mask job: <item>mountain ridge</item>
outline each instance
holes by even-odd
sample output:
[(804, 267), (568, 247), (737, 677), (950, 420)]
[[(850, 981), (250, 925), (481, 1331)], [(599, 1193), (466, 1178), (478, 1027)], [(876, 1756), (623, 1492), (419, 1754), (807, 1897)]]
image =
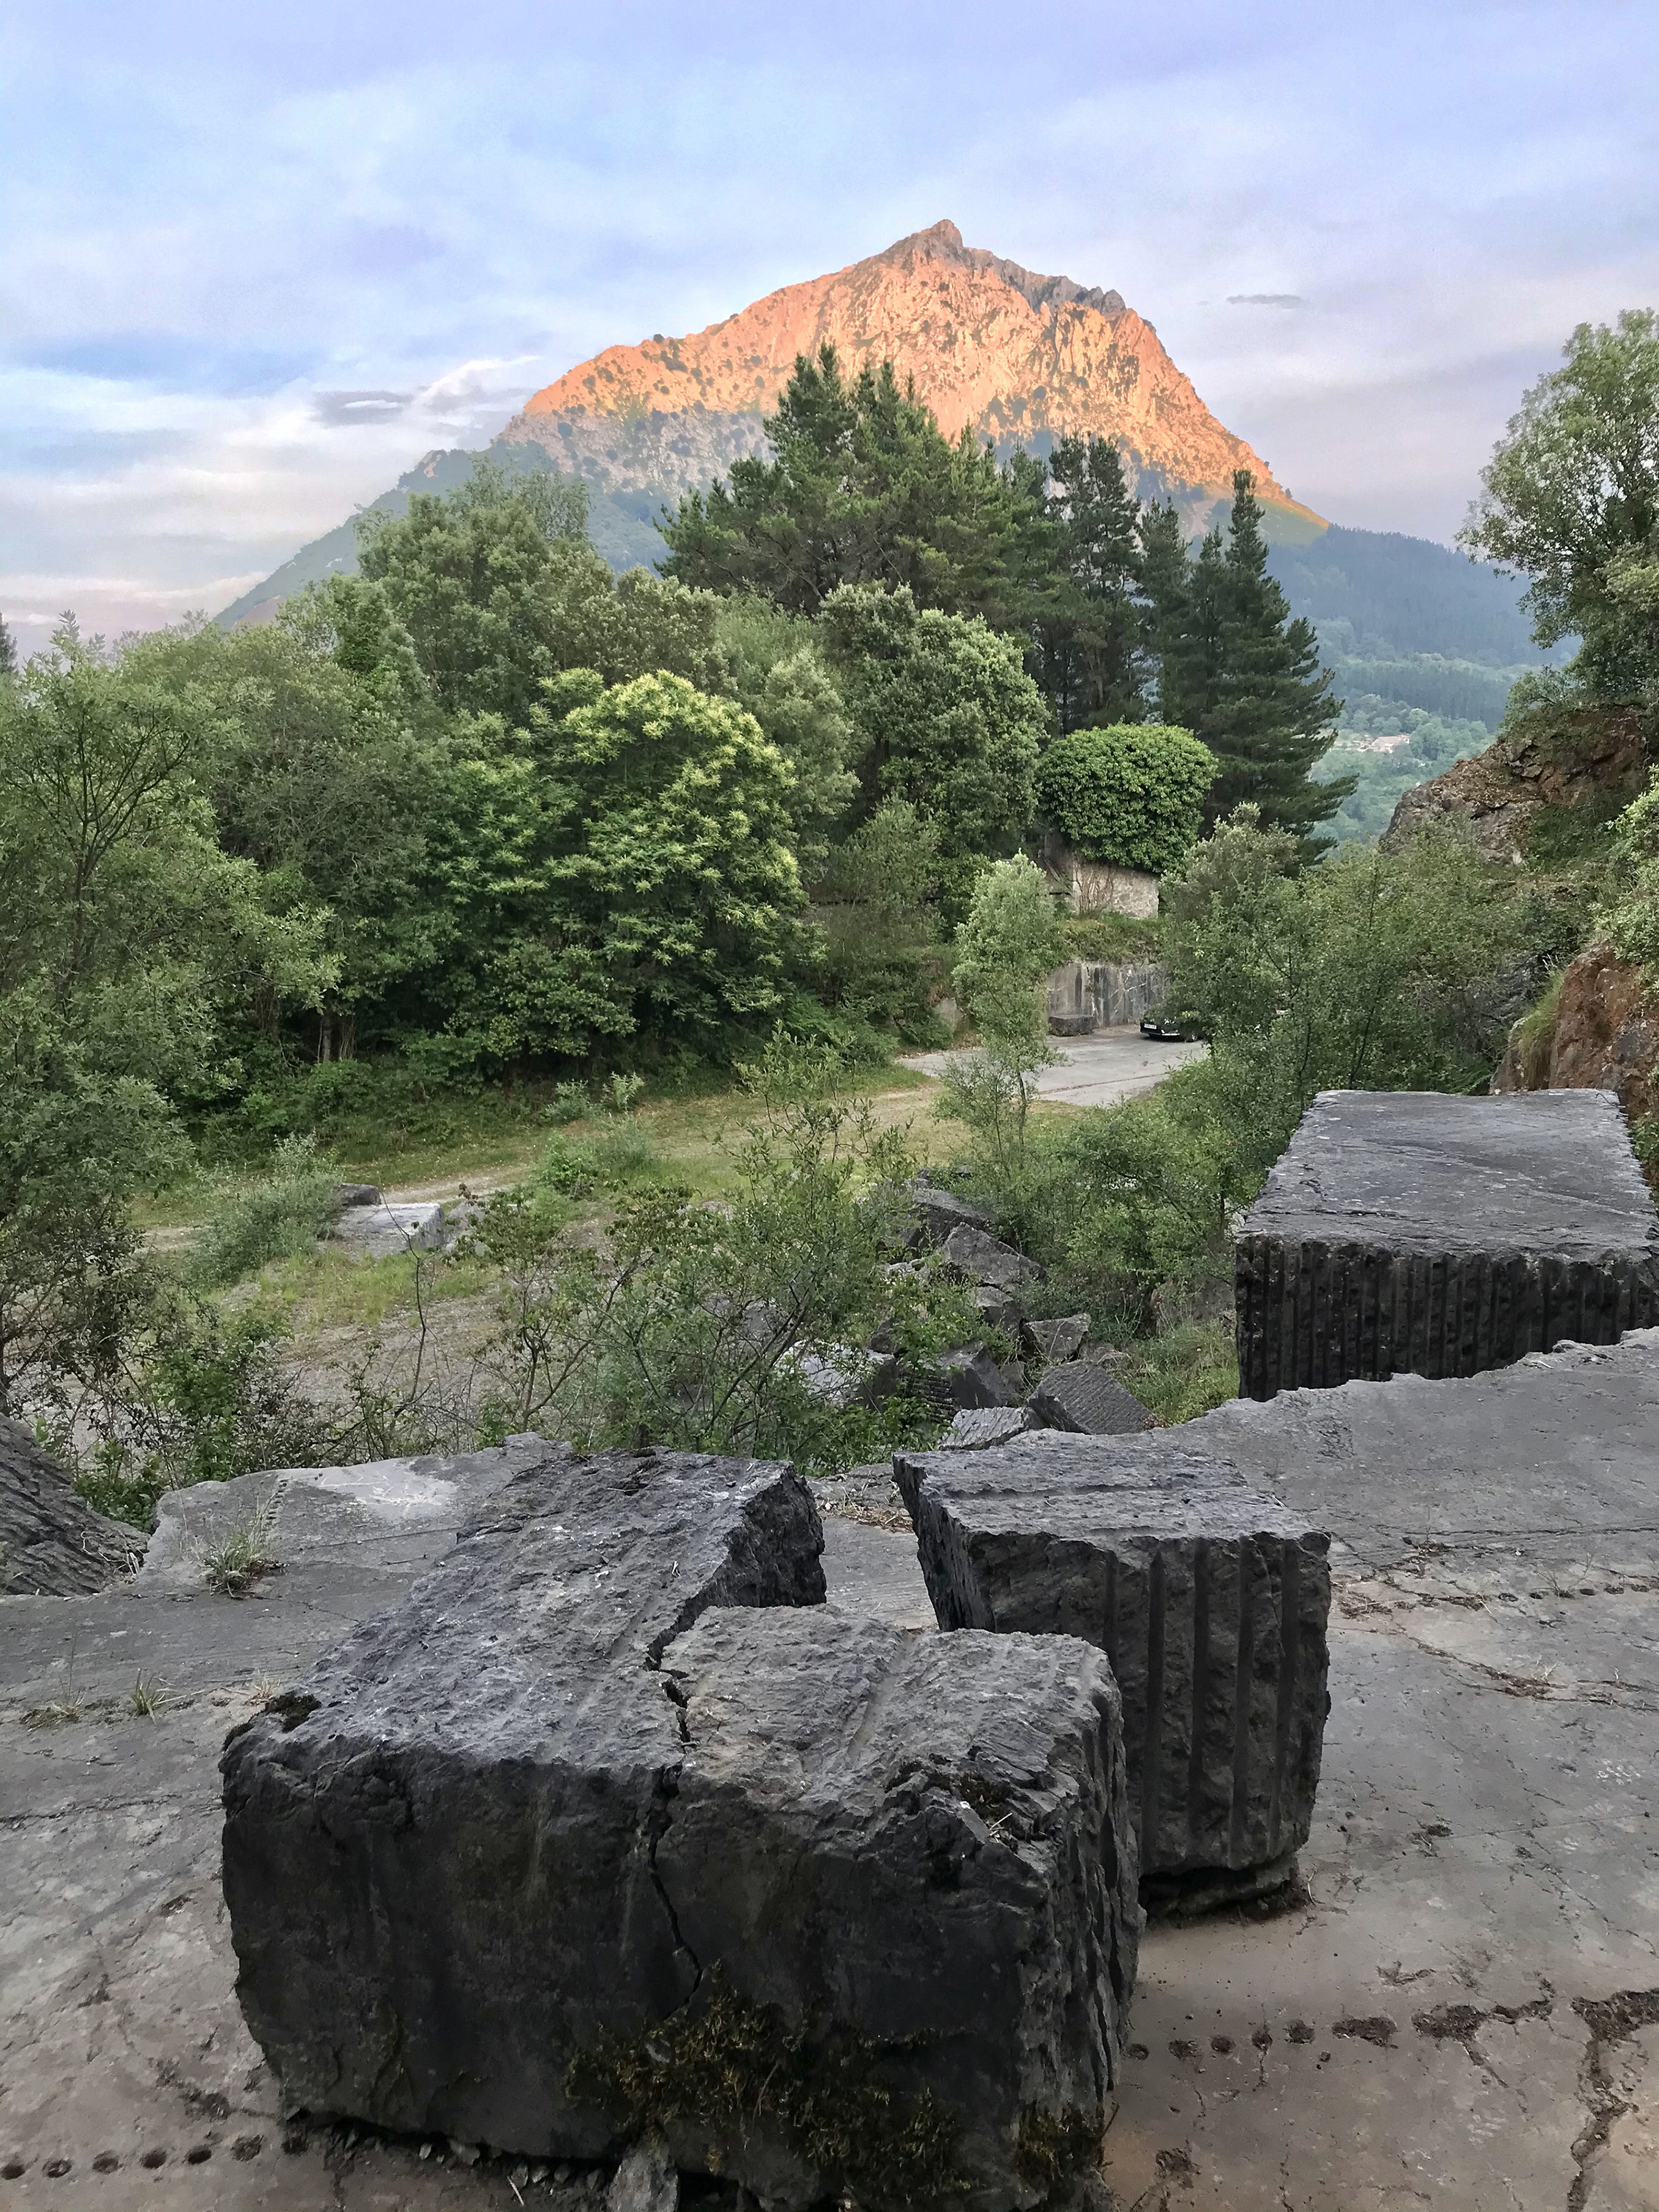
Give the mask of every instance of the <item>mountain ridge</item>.
[(741, 455), (764, 450), (763, 425), (799, 357), (832, 343), (848, 372), (890, 359), (901, 380), (912, 380), (949, 437), (966, 428), (1001, 451), (1018, 443), (1040, 450), (1067, 432), (1114, 439), (1143, 491), (1226, 495), (1236, 468), (1251, 469), (1263, 500), (1318, 533), (1325, 520), (1293, 500), (1255, 449), (1218, 421), (1164, 349), (1154, 329), (1115, 292), (1040, 273), (964, 241), (947, 219), (842, 269), (778, 289), (701, 331), (604, 349), (531, 397), (495, 443), (540, 447), (559, 464), (607, 490), (659, 488), (671, 494), (703, 486)]

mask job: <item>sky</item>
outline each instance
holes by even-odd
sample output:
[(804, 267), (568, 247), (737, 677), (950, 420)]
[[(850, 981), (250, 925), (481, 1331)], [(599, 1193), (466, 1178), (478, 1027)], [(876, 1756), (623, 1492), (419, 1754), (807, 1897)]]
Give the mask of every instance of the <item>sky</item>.
[(1659, 302), (1659, 9), (1613, 1), (1182, 6), (841, 1), (833, 9), (617, 0), (596, 5), (226, 0), (7, 0), (0, 51), (0, 610), (26, 650), (44, 643), (62, 609), (107, 635), (217, 610), (438, 446), (484, 444), (530, 393), (605, 344), (701, 329), (779, 285), (842, 266), (947, 216), (972, 246), (1124, 294), (1227, 426), (1249, 441), (1294, 495), (1336, 522), (1451, 540), (1504, 423), (1577, 323)]

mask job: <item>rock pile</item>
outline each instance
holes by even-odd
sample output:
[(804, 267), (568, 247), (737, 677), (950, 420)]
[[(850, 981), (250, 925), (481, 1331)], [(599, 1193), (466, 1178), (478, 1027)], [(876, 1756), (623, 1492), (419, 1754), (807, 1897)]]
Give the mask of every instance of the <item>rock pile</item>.
[(790, 1468), (646, 1451), (579, 1461), (561, 1449), (485, 1500), (472, 1528), (395, 1609), (368, 1622), (226, 1746), (224, 1878), (246, 2014), (294, 2106), (550, 2158), (613, 2155), (642, 2130), (662, 2136), (682, 2166), (730, 2173), (775, 2204), (804, 2206), (872, 2178), (916, 2198), (960, 2185), (988, 2211), (1029, 2200), (1032, 2159), (1088, 2138), (1115, 2079), (1139, 1927), (1117, 1692), (1103, 1653), (1067, 1638), (972, 1635), (938, 1640), (826, 1609), (816, 1508)]

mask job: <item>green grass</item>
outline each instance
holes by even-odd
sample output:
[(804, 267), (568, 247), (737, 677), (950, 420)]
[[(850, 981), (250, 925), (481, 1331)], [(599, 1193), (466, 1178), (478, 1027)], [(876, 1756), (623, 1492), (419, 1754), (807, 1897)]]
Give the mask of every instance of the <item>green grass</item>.
[(1175, 1425), (1194, 1418), (1238, 1395), (1238, 1375), (1233, 1318), (1228, 1316), (1207, 1321), (1183, 1323), (1163, 1335), (1135, 1340), (1113, 1359), (1112, 1372), (1147, 1406), (1163, 1425)]

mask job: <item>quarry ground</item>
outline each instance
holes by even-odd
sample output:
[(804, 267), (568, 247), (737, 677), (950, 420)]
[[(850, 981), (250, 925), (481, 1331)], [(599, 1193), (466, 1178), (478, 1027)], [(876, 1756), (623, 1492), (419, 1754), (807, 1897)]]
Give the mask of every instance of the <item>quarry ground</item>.
[[(1343, 1498), (1323, 1780), (1297, 1900), (1277, 1915), (1147, 1929), (1125, 2081), (1105, 2138), (1103, 2175), (1121, 2212), (1383, 2212), (1424, 2204), (1469, 2212), (1616, 2212), (1659, 2205), (1659, 1848), (1650, 1808), (1659, 1758), (1659, 1504), (1591, 1534), (1560, 1509), (1559, 1465), (1539, 1451), (1484, 1510), (1424, 1512), (1425, 1532), (1366, 1534), (1366, 1500)], [(286, 1566), (240, 1601), (206, 1590), (192, 1549), (266, 1477), (179, 1495), (178, 1524), (133, 1585), (88, 1599), (8, 1599), (0, 1609), (0, 1791), (7, 1900), (0, 1951), (0, 2166), (9, 2208), (157, 2206), (301, 2212), (598, 2202), (602, 2176), (544, 2174), (514, 2160), (465, 2163), (448, 2148), (289, 2127), (238, 2010), (218, 1876), (217, 1753), (225, 1732), (355, 1620), (386, 1604), (450, 1540), (447, 1525), (402, 1512), (394, 1485), (345, 1540), (296, 1486), (282, 1498), (275, 1539)], [(878, 1516), (826, 1519), (830, 1603), (934, 1633), (911, 1536)]]

